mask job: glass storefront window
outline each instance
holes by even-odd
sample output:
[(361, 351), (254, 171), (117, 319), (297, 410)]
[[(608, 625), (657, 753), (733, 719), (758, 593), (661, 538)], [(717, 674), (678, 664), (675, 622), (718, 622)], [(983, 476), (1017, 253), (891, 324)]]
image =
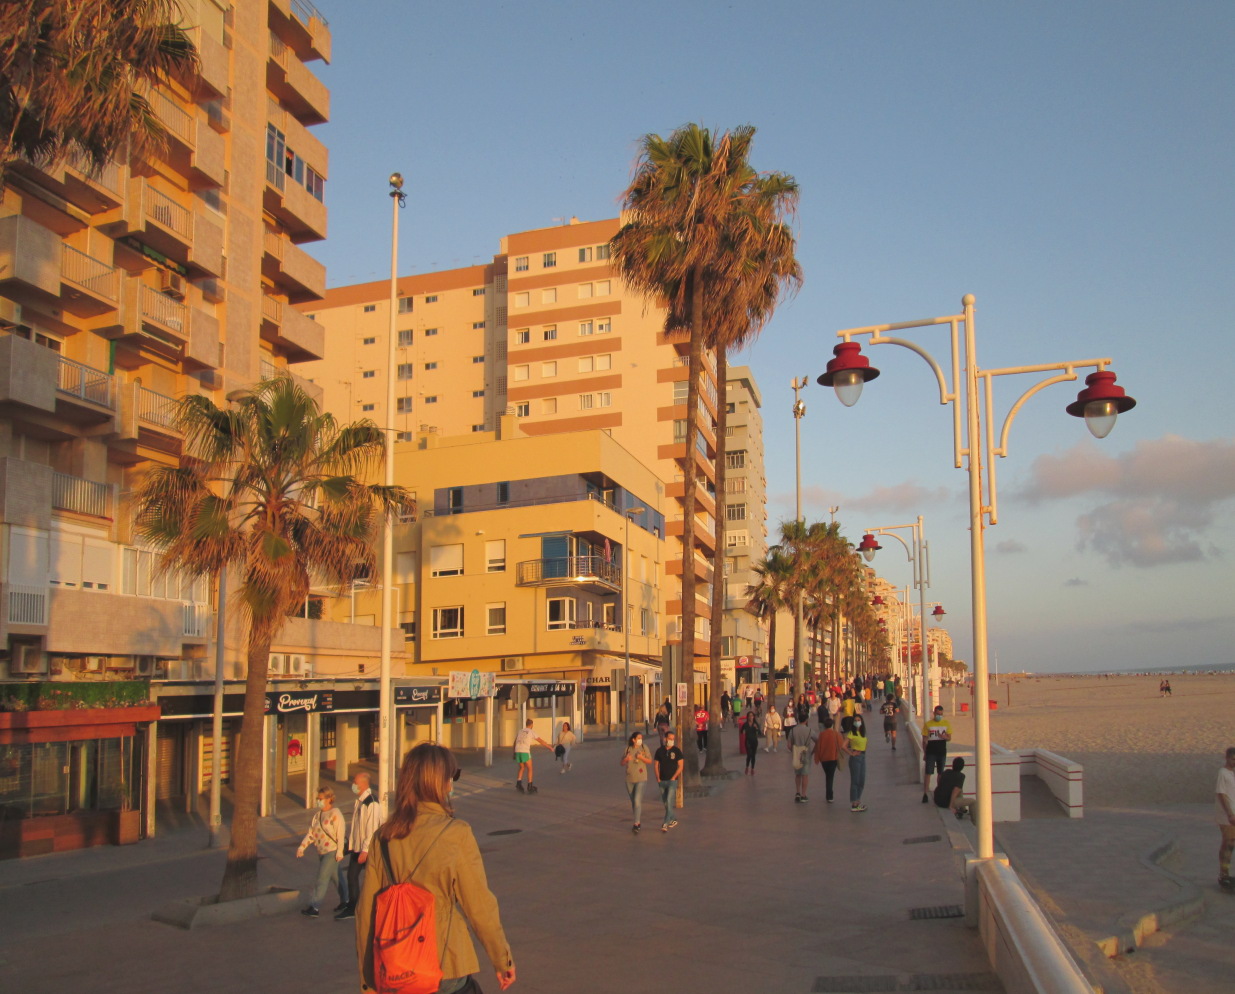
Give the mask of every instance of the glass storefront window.
[(139, 807), (141, 761), (139, 741), (131, 736), (126, 737), (64, 742), (0, 745), (0, 818), (27, 818), (65, 814), (76, 811), (135, 809)]

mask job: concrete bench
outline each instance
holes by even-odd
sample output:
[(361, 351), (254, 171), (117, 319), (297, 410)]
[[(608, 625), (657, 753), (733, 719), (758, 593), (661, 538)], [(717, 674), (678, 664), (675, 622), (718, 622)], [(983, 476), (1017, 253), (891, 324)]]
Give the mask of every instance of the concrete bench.
[(1021, 777), (1035, 776), (1047, 787), (1068, 816), (1072, 818), (1083, 818), (1083, 765), (1046, 750), (1028, 749), (1019, 751)]

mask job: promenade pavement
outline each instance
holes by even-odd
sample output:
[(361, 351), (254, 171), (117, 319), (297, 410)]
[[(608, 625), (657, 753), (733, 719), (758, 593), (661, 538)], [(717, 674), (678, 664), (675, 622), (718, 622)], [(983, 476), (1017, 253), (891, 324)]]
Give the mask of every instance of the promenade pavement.
[[(915, 908), (946, 912), (965, 903), (959, 865), (939, 810), (922, 804), (912, 749), (893, 751), (874, 734), (862, 815), (849, 812), (847, 774), (839, 772), (836, 804), (825, 804), (822, 774), (815, 767), (807, 804), (795, 804), (789, 756), (760, 752), (755, 777), (742, 776), (735, 731), (727, 727), (721, 740), (727, 765), (738, 775), (711, 784), (709, 797), (688, 797), (676, 828), (662, 834), (654, 786), (645, 797), (642, 834), (633, 836), (616, 739), (594, 739), (575, 748), (573, 770), (560, 775), (548, 751), (535, 753), (539, 794), (523, 795), (513, 789), (513, 766), (503, 754), (488, 771), (469, 755), (456, 793), (456, 811), (475, 830), (518, 967), (517, 992), (627, 994), (630, 990), (781, 992), (903, 990), (999, 990), (976, 932), (955, 917), (910, 917)], [(108, 847), (0, 863), (0, 990), (154, 993), (258, 991), (266, 993), (356, 989), (353, 925), (292, 914), (185, 931), (151, 921), (151, 912), (168, 901), (215, 891), (225, 855), (205, 848), (205, 831), (191, 826), (130, 847)], [(265, 885), (309, 887), (314, 863), (293, 856), (310, 814), (287, 810), (262, 822), (260, 876)], [(479, 978), (487, 991), (498, 987), (486, 963)]]

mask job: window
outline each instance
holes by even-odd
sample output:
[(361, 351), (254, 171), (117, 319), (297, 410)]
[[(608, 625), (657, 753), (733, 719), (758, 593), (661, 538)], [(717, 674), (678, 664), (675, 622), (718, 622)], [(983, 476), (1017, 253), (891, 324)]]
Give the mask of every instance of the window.
[(594, 404), (594, 395), (589, 393), (579, 395), (579, 406), (581, 410), (588, 410), (593, 408)]
[(548, 398), (543, 400), (542, 401), (542, 414), (549, 415), (557, 414), (557, 398)]
[(592, 261), (593, 251), (591, 247), (582, 247), (578, 249), (578, 262), (583, 263)]
[(520, 402), (515, 404), (515, 411), (516, 417), (528, 417), (530, 414), (530, 402)]
[(410, 413), (413, 409), (413, 398), (409, 397), (400, 397), (396, 399), (396, 413)]
[(402, 380), (407, 380), (413, 378), (413, 370), (414, 364), (410, 363), (402, 363), (397, 366), (397, 379)]
[(737, 406), (735, 402), (728, 402), (726, 405), (726, 413), (732, 414), (736, 413)]
[(612, 354), (602, 354), (595, 357), (595, 369), (598, 371), (606, 371), (611, 369), (612, 361)]
[(548, 304), (557, 302), (557, 288), (548, 288), (543, 290), (542, 291), (542, 303)]
[[(445, 545), (430, 546), (430, 563), (431, 577), (442, 577), (462, 575), (464, 571), (463, 543)], [(453, 488), (452, 493), (460, 488)]]
[(605, 334), (610, 333), (612, 329), (611, 324), (611, 319), (598, 319), (596, 323), (596, 334)]
[(430, 404), (436, 404), (438, 401), (438, 397), (435, 395), (430, 395), (425, 397), (423, 402), (427, 405)]
[(581, 283), (578, 287), (578, 294), (579, 298), (591, 298), (593, 295), (594, 285), (591, 283)]
[(482, 389), (472, 391), (472, 398), (483, 398), (485, 395), (485, 391), (486, 390)]
[(435, 361), (431, 361), (424, 364), (424, 368), (426, 371), (435, 370), (438, 368), (438, 363)]
[(545, 252), (542, 257), (542, 264), (543, 268), (554, 268), (556, 265), (556, 252)]
[(726, 453), (726, 467), (729, 469), (737, 469), (744, 468), (746, 464), (746, 452), (743, 450), (734, 452)]
[(520, 329), (515, 332), (516, 344), (528, 344), (530, 341), (530, 329)]
[(617, 622), (617, 603), (607, 602), (602, 605), (602, 619), (605, 626), (611, 630), (616, 630)]
[(486, 604), (486, 635), (500, 635), (506, 633), (506, 607), (505, 602)]
[(555, 377), (557, 374), (557, 365), (556, 361), (550, 361), (541, 363), (541, 376), (547, 378)]
[(742, 521), (746, 520), (747, 505), (744, 502), (726, 505), (726, 520), (731, 521)]
[(566, 597), (552, 598), (547, 600), (547, 629), (553, 630), (572, 628), (576, 617), (576, 603), (574, 598)]
[(371, 304), (367, 305), (364, 305), (363, 310), (364, 313), (368, 313), (375, 312), (376, 308), (376, 304)]
[(435, 303), (439, 300), (437, 295), (427, 295), (425, 298), (425, 303), (428, 304)]
[(454, 487), (449, 489), (448, 494), (448, 505), (450, 514), (454, 514), (461, 513), (463, 509), (463, 491), (461, 487)]
[(366, 370), (362, 372), (362, 378), (368, 379), (376, 377), (376, 370)]
[(529, 256), (521, 256), (515, 258), (514, 268), (516, 272), (523, 272), (529, 269)]
[(487, 326), (485, 321), (472, 322), (472, 329), (477, 330), (483, 329)]
[(362, 341), (362, 345), (375, 345), (377, 340), (376, 337), (365, 337)]
[(550, 327), (545, 328), (543, 332), (543, 341), (552, 341), (557, 339), (557, 329), (554, 325)]
[(640, 634), (644, 636), (655, 636), (655, 618), (653, 612), (649, 609), (641, 609), (641, 630)]
[(426, 328), (422, 334), (426, 337), (432, 337), (438, 335), (438, 328)]
[(673, 403), (676, 405), (686, 404), (689, 385), (689, 381), (683, 380), (674, 382), (673, 387)]
[(470, 430), (474, 433), (479, 432), (483, 432), (487, 429), (484, 423), (472, 424)]
[(487, 540), (485, 544), (486, 572), (493, 573), (505, 572), (506, 566), (506, 544), (504, 539)]
[(597, 407), (603, 408), (612, 406), (612, 396), (610, 392), (602, 391), (597, 394)]
[(530, 379), (530, 364), (517, 365), (513, 369), (513, 380), (517, 382)]
[(747, 489), (747, 479), (743, 477), (738, 478), (728, 477), (726, 480), (726, 492), (731, 493), (745, 493)]
[(482, 353), (482, 355), (474, 355), (472, 358), (472, 364), (483, 364), (485, 361), (485, 357)]
[(580, 322), (579, 327), (579, 335), (584, 336), (589, 336), (594, 334), (594, 322), (592, 320)]
[(414, 299), (410, 297), (400, 297), (397, 306), (398, 313), (410, 313), (413, 311), (414, 303)]
[[(416, 637), (416, 620), (402, 621), (399, 626), (402, 630), (404, 634), (405, 641), (415, 641)], [(324, 735), (321, 748), (331, 748), (324, 745)], [(331, 717), (333, 722), (333, 715)]]
[(402, 347), (407, 347), (412, 345), (414, 332), (410, 329), (406, 330), (398, 331), (398, 345)]
[(362, 412), (371, 412), (375, 410), (375, 403), (368, 403), (366, 404), (362, 404), (361, 408)]
[(598, 261), (611, 259), (611, 248), (609, 242), (601, 245), (596, 246), (595, 257)]
[(414, 433), (410, 431), (404, 431), (396, 433), (396, 441), (409, 442), (413, 441)]
[(486, 288), (482, 287), (480, 288), (475, 288), (472, 290), (472, 294), (474, 297), (479, 296), (484, 296), (486, 293)]
[(609, 295), (611, 291), (611, 283), (607, 280), (595, 282), (595, 292), (596, 296), (602, 296)]
[(463, 637), (464, 615), (464, 608), (460, 606), (433, 609), (433, 623), (432, 638), (438, 639)]
[(313, 197), (319, 201), (324, 200), (324, 187), (325, 179), (313, 169), (307, 166), (305, 168), (305, 179), (304, 184), (306, 189)]
[(528, 307), (530, 304), (530, 293), (526, 291), (518, 292), (514, 295), (514, 307), (519, 308)]
[(749, 543), (749, 533), (745, 531), (731, 531), (726, 534), (726, 546), (730, 547), (739, 546), (747, 546)]
[(722, 656), (732, 656), (736, 654), (735, 651), (736, 638), (733, 636), (722, 636), (721, 645), (721, 650)]
[(510, 499), (510, 485), (508, 481), (506, 482), (497, 482), (496, 489), (497, 503), (503, 505), (508, 503)]

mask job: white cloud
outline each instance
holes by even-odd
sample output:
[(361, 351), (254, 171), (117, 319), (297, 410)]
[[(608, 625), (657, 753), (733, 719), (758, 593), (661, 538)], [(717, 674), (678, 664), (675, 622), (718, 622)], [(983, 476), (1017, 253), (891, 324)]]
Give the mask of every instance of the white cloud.
[(912, 481), (905, 481), (894, 485), (877, 487), (862, 495), (849, 495), (817, 486), (803, 488), (803, 507), (815, 510), (815, 516), (822, 519), (830, 507), (839, 506), (843, 512), (919, 512), (924, 507), (956, 500), (956, 492), (946, 487), (929, 488)]
[(1013, 539), (1009, 539), (1000, 542), (995, 545), (995, 551), (1001, 554), (1016, 554), (1028, 551), (1028, 546), (1017, 540)]
[(1221, 550), (1205, 540), (1205, 533), (1214, 525), (1216, 505), (1235, 499), (1235, 439), (1219, 439), (1203, 442), (1171, 435), (1140, 443), (1130, 452), (1111, 457), (1090, 442), (1081, 443), (1064, 453), (1039, 457), (1032, 463), (1030, 480), (1015, 496), (1033, 503), (1092, 495), (1113, 498), (1078, 516), (1078, 548), (1094, 550), (1112, 564), (1150, 567), (1174, 563), (1196, 562), (1221, 556)]

